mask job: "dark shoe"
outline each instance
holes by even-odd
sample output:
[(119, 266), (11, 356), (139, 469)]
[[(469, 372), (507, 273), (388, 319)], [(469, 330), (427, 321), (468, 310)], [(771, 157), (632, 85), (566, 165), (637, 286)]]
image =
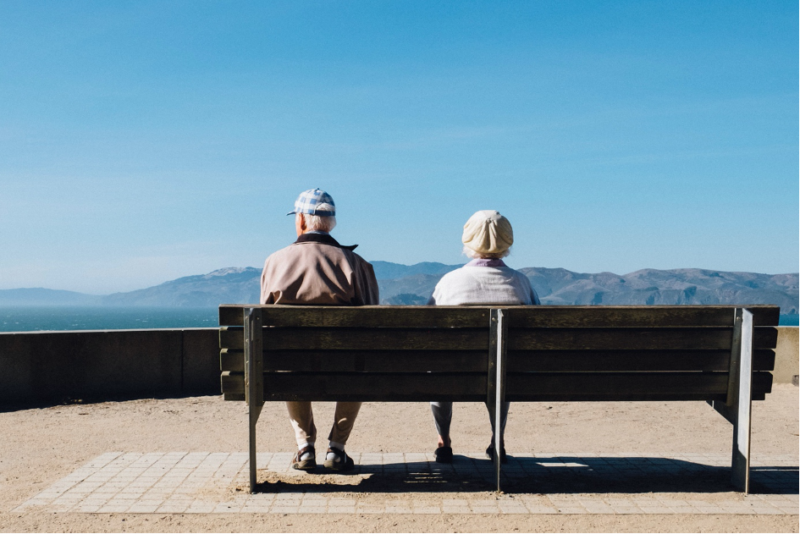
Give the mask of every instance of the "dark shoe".
[(447, 447), (443, 446), (436, 449), (434, 454), (435, 456), (435, 460), (437, 463), (450, 464), (453, 462), (453, 452), (451, 447)]
[[(292, 468), (297, 470), (308, 471), (312, 470), (316, 468), (315, 454), (315, 450), (313, 446), (307, 446), (297, 452), (292, 460)], [(311, 458), (305, 460), (301, 460), (302, 456), (307, 453), (311, 453)]]
[(354, 469), (354, 461), (342, 450), (335, 448), (328, 448), (327, 453), (334, 453), (334, 459), (327, 459), (327, 454), (326, 455), (326, 459), (324, 463), (324, 467), (331, 470), (339, 472), (346, 472)]
[[(494, 444), (491, 444), (486, 450), (486, 455), (490, 460), (494, 461), (495, 449)], [(507, 456), (504, 447), (502, 447), (500, 453), (500, 458), (501, 464), (507, 464), (508, 462)]]

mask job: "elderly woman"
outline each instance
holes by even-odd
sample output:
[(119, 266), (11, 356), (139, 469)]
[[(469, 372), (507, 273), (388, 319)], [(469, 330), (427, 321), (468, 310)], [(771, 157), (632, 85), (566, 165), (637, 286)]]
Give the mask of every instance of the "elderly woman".
[[(462, 239), (464, 246), (463, 253), (473, 259), (461, 268), (446, 274), (436, 286), (429, 303), (433, 305), (539, 305), (539, 299), (525, 275), (505, 265), (502, 258), (508, 255), (513, 241), (513, 232), (510, 222), (498, 212), (493, 210), (483, 210), (475, 213), (465, 224)], [(435, 456), (437, 463), (451, 463), (453, 456), (450, 435), (450, 427), (452, 416), (452, 402), (430, 402), (439, 438)], [(503, 437), (509, 406), (506, 401), (501, 408), (501, 449), (500, 454), (501, 462), (506, 463), (506, 458)], [(486, 452), (490, 460), (494, 458), (495, 429), (492, 421), (492, 441)]]

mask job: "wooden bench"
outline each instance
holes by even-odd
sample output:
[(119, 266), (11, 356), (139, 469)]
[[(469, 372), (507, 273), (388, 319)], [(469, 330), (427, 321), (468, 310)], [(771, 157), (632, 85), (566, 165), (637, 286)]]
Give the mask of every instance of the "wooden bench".
[[(771, 389), (779, 310), (777, 306), (620, 306), (458, 307), (341, 307), (222, 305), (220, 309), (221, 385), (225, 400), (247, 401), (249, 409), (250, 489), (256, 487), (256, 424), (264, 401), (488, 401), (496, 419), (500, 402), (629, 401), (707, 401), (733, 425), (732, 483), (747, 494), (749, 482), (751, 400), (762, 400)], [(496, 483), (499, 492), (501, 464), (495, 454)]]

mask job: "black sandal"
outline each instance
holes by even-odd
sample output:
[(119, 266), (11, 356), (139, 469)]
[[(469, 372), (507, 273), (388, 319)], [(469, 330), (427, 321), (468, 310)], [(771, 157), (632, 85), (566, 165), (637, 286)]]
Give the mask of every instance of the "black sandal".
[(437, 463), (449, 464), (453, 462), (453, 452), (451, 447), (442, 446), (437, 448), (434, 453), (435, 459)]
[(332, 447), (327, 450), (327, 453), (333, 453), (335, 458), (331, 459), (327, 459), (327, 454), (326, 455), (326, 459), (324, 463), (324, 467), (333, 471), (340, 472), (352, 471), (355, 468), (353, 459), (342, 450)]
[[(494, 444), (491, 444), (486, 450), (486, 455), (490, 460), (494, 461), (495, 449)], [(505, 449), (503, 445), (500, 452), (500, 458), (501, 464), (505, 464), (509, 462), (508, 461)]]
[[(315, 452), (314, 447), (309, 445), (298, 451), (297, 452), (292, 460), (292, 464), (291, 465), (293, 469), (304, 471), (310, 471), (316, 469)], [(311, 458), (305, 460), (301, 460), (302, 456), (307, 453), (311, 453)]]

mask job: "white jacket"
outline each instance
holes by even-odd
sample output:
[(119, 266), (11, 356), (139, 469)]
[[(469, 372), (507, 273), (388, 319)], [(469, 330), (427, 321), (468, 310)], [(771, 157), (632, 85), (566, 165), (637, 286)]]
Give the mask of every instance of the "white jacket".
[(494, 305), (536, 305), (540, 304), (539, 298), (525, 275), (508, 267), (500, 260), (473, 260), (461, 268), (446, 274), (437, 284), (428, 304), (435, 305), (475, 305), (479, 304)]

